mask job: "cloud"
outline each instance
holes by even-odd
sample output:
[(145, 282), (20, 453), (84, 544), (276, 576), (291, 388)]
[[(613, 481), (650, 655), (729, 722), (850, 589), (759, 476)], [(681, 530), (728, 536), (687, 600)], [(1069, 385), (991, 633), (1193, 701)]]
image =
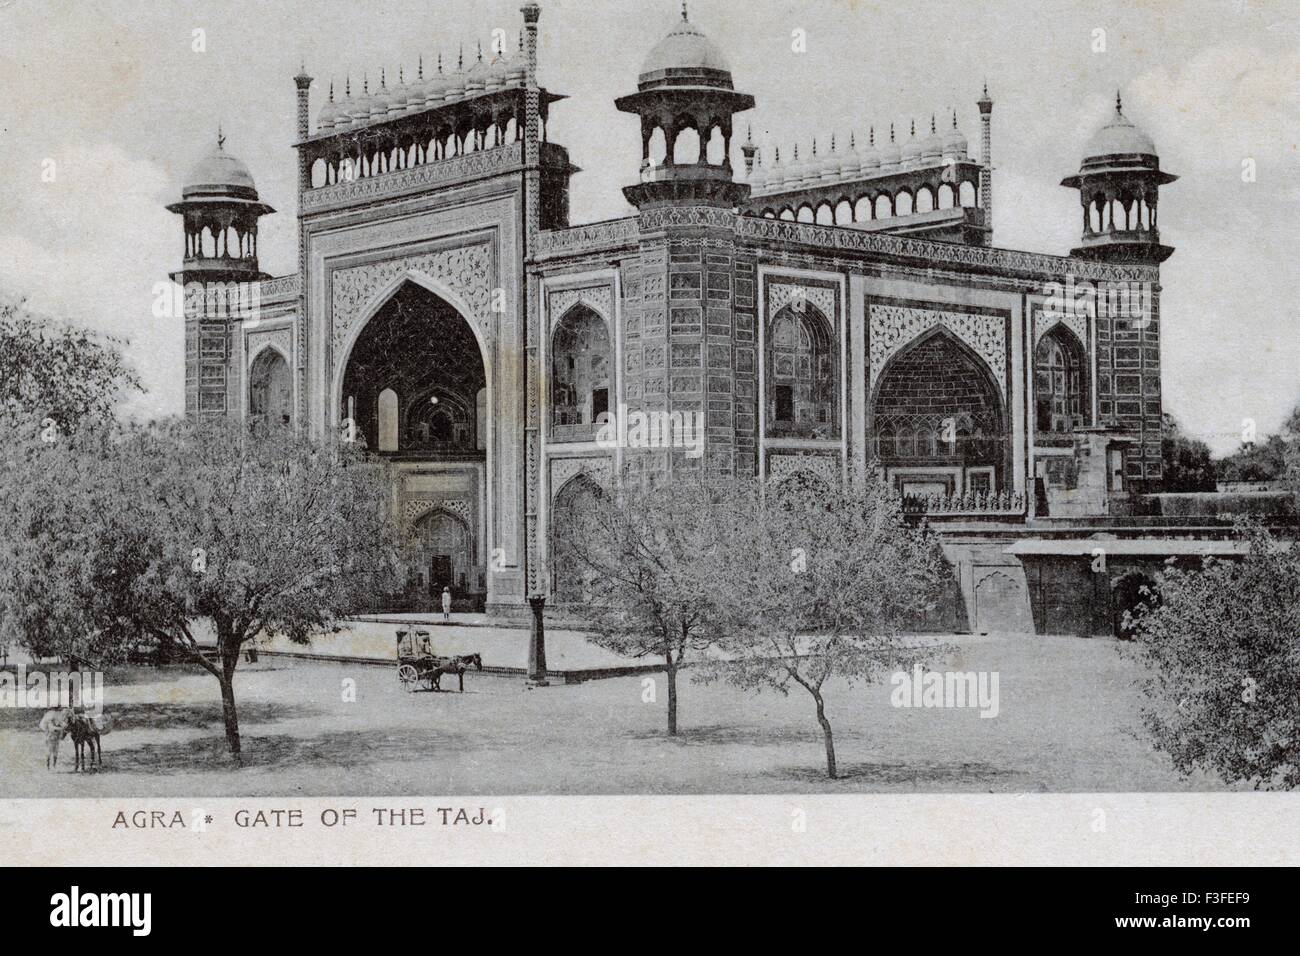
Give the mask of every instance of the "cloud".
[[(13, 203), (0, 214), (0, 286), (29, 300), (31, 307), (54, 318), (128, 339), (126, 354), (150, 392), (128, 410), (143, 414), (171, 414), (180, 411), (183, 397), (183, 340), (179, 320), (159, 319), (152, 315), (154, 286), (161, 278), (154, 265), (170, 256), (178, 261), (181, 241), (176, 219), (163, 208), (169, 178), (153, 163), (130, 156), (116, 144), (96, 143), (62, 149), (52, 154), (53, 167), (34, 162), (20, 164), (32, 181), (26, 188), (15, 191)], [(45, 181), (40, 174), (52, 169), (53, 181)]]

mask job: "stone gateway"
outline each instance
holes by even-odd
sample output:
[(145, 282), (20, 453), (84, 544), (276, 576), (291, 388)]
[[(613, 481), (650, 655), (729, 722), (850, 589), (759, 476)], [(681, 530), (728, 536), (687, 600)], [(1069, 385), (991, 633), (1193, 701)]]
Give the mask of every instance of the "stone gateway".
[[(770, 152), (755, 145), (740, 119), (756, 107), (719, 49), (684, 11), (649, 50), (637, 78), (610, 77), (629, 91), (612, 105), (640, 119), (640, 143), (627, 143), (628, 217), (571, 225), (568, 182), (579, 170), (548, 133), (551, 112), (565, 97), (538, 84), (539, 5), (524, 4), (517, 47), (329, 89), (312, 122), (312, 78), (302, 71), (296, 82), (299, 269), (276, 278), (258, 270), (258, 225), (272, 211), (222, 136), (189, 175), (173, 210), (183, 221), (184, 259), (174, 278), (185, 286), (186, 414), (226, 416), (360, 441), (395, 464), (394, 511), (419, 545), (405, 606), (435, 608), (445, 586), (464, 607), (512, 613), (581, 598), (580, 583), (548, 554), (557, 522), (619, 476), (750, 475), (835, 482), (875, 463), (905, 497), (906, 508), (941, 530), (961, 588), (932, 624), (949, 629), (1111, 631), (1111, 576), (1164, 557), (1130, 547), (1153, 530), (1124, 524), (1138, 497), (1161, 483), (1160, 265), (1171, 253), (1157, 228), (1160, 189), (1174, 180), (1117, 98), (1112, 116), (1082, 148), (1080, 168), (1062, 181), (1080, 197), (1081, 240), (1066, 256), (1014, 252), (994, 244), (992, 179), (992, 101), (986, 88), (976, 102), (980, 150), (973, 156), (957, 112), (899, 129), (869, 129)], [(688, 441), (608, 441), (632, 420), (693, 422)], [(1090, 549), (1059, 550), (1060, 538), (1084, 539), (1109, 534), (1110, 575), (1100, 585), (1089, 577)], [(1070, 602), (1084, 578), (1105, 607)]]

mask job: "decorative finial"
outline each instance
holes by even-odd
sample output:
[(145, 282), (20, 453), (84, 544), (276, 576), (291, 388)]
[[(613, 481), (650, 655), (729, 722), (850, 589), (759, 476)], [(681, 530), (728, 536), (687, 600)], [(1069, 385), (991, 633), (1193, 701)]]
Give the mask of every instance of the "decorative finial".
[(850, 151), (856, 151), (855, 131), (851, 131), (850, 146)]
[(812, 141), (812, 153), (815, 158), (817, 154), (817, 144), (815, 136)]
[(350, 82), (350, 74), (348, 74), (345, 79), (345, 94), (346, 98), (351, 99)]
[(328, 102), (333, 103), (334, 101), (334, 83), (331, 79), (329, 87), (329, 97)]
[(684, 22), (688, 22), (688, 13), (686, 0), (683, 0), (682, 7), (682, 18)]
[(779, 145), (774, 148), (774, 165), (780, 166), (780, 158)]
[(443, 73), (443, 60), (441, 50), (438, 54), (437, 63), (438, 73), (441, 74)]
[(386, 90), (386, 68), (381, 67), (381, 91)]
[(1122, 103), (1120, 90), (1117, 87), (1116, 98), (1116, 109), (1117, 113), (1122, 113)]
[(218, 129), (217, 144), (219, 150), (223, 150), (225, 139), (222, 125), (219, 121)]
[(480, 39), (478, 45), (477, 59), (480, 63), (482, 60), (482, 44)]
[(836, 152), (836, 135), (833, 131), (831, 139), (831, 152), (834, 153)]
[(399, 86), (405, 86), (404, 75), (404, 66), (399, 63)]
[(869, 129), (869, 145), (874, 149), (874, 125), (871, 125)]
[(936, 125), (935, 114), (932, 113), (931, 124), (931, 129), (932, 135), (936, 133)]
[(798, 160), (798, 146), (796, 142), (793, 148), (793, 158), (796, 163)]
[(955, 131), (958, 127), (957, 116), (957, 112), (954, 107), (952, 111), (952, 116), (953, 128)]
[(914, 117), (911, 122), (911, 137), (914, 138), (915, 136), (915, 122)]
[(893, 123), (891, 121), (890, 128), (890, 140), (891, 144), (895, 142), (895, 128)]
[(522, 29), (519, 33), (518, 42), (518, 48), (520, 53), (523, 53), (524, 49), (524, 35)]
[(363, 73), (363, 94), (368, 94), (368, 70)]
[(418, 58), (417, 77), (418, 80), (423, 80), (423, 58), (421, 53)]
[(463, 42), (460, 45), (458, 56), (458, 70), (463, 71)]

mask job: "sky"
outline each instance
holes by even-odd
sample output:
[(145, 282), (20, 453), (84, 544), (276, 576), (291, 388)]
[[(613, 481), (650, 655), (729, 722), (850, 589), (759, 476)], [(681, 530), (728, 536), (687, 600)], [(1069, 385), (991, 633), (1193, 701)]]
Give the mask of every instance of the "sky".
[[(772, 148), (858, 135), (957, 113), (974, 153), (979, 149), (978, 96), (985, 80), (993, 99), (994, 241), (998, 246), (1064, 255), (1079, 241), (1078, 196), (1058, 183), (1078, 167), (1083, 145), (1123, 93), (1125, 114), (1155, 139), (1163, 168), (1181, 178), (1161, 191), (1161, 239), (1178, 250), (1161, 270), (1165, 409), (1220, 454), (1237, 447), (1247, 418), (1268, 435), (1300, 401), (1300, 175), (1300, 5), (1291, 0), (1130, 0), (1122, 2), (868, 2), (864, 0), (691, 0), (690, 17), (728, 56), (738, 89), (754, 94), (758, 107), (742, 117), (770, 159)], [(130, 407), (136, 415), (180, 414), (183, 406), (183, 332), (181, 319), (154, 317), (154, 292), (184, 254), (179, 219), (166, 211), (190, 167), (211, 148), (221, 123), (228, 150), (248, 163), (263, 199), (281, 211), (261, 223), (261, 268), (279, 276), (295, 267), (294, 83), (300, 64), (313, 76), (312, 117), (325, 101), (329, 83), (398, 71), (490, 43), (494, 28), (518, 34), (520, 3), (494, 0), (0, 0), (0, 165), (7, 179), (0, 195), (0, 290), (25, 296), (34, 309), (126, 338), (128, 355), (149, 390)], [(551, 135), (583, 170), (572, 182), (571, 217), (574, 224), (630, 214), (619, 187), (635, 181), (639, 159), (637, 120), (614, 110), (613, 98), (633, 90), (641, 59), (681, 14), (674, 0), (542, 0), (540, 68), (542, 84), (571, 98), (553, 108)]]

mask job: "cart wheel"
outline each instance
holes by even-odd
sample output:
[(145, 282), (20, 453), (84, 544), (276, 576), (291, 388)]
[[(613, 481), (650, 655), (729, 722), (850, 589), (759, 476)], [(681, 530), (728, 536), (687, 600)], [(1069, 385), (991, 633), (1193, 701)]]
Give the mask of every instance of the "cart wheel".
[(397, 677), (404, 690), (408, 692), (414, 692), (419, 679), (417, 671), (415, 667), (409, 664), (403, 664), (398, 668)]

